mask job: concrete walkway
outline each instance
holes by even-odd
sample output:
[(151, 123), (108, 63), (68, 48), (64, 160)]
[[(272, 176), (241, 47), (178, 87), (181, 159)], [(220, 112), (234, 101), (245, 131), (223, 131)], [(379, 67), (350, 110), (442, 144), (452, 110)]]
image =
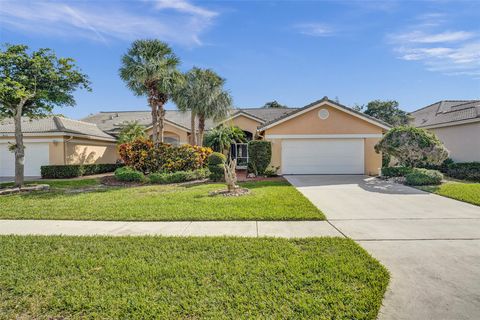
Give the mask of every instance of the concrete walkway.
[(401, 185), (363, 176), (289, 176), (288, 180), (325, 213), (330, 223), (345, 235), (355, 240), (388, 268), (391, 273), (391, 281), (378, 319), (417, 319), (421, 320), (480, 319), (480, 207), (439, 196)]
[(196, 221), (174, 222), (131, 222), (109, 221), (79, 221), (57, 220), (0, 220), (0, 235), (14, 234), (19, 235), (64, 235), (87, 236), (95, 235), (120, 236), (160, 235), (165, 236), (227, 236), (260, 237), (266, 236), (291, 238), (298, 237), (343, 236), (326, 221)]

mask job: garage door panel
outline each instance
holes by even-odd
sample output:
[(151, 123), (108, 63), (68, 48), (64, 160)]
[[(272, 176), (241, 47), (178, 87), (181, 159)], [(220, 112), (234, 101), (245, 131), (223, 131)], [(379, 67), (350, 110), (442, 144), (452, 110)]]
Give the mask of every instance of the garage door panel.
[(282, 141), (282, 174), (364, 174), (364, 144), (363, 139), (291, 139)]
[[(24, 176), (40, 176), (40, 166), (49, 164), (49, 143), (25, 143)], [(8, 144), (0, 144), (0, 176), (11, 177), (15, 175), (14, 166), (14, 154), (8, 150)]]

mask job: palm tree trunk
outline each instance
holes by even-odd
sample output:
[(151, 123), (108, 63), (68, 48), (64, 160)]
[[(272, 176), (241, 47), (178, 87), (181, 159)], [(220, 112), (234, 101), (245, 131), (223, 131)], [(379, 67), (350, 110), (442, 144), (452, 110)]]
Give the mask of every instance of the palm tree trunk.
[(152, 140), (155, 145), (158, 143), (158, 116), (156, 100), (156, 95), (155, 88), (151, 88), (149, 89), (148, 102), (151, 109), (152, 125)]
[(203, 142), (205, 125), (205, 116), (204, 114), (200, 114), (199, 117), (199, 122), (198, 127), (199, 125), (198, 140), (198, 145), (203, 146)]
[(17, 106), (16, 111), (14, 118), (15, 134), (15, 139), (16, 143), (15, 148), (15, 187), (21, 187), (24, 183), (24, 157), (25, 155), (24, 150), (23, 135), (21, 127), (21, 122), (22, 106)]
[(196, 128), (196, 116), (192, 109), (191, 114), (191, 126), (190, 143), (192, 145), (197, 145)]
[(158, 114), (158, 141), (162, 143), (164, 142), (164, 126), (165, 112), (163, 103), (159, 103), (157, 112)]

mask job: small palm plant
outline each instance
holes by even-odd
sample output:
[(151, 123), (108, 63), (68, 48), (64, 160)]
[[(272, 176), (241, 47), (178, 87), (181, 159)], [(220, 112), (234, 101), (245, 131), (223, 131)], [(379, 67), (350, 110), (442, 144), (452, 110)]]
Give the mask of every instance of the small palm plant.
[(208, 131), (205, 136), (204, 142), (205, 146), (212, 148), (214, 151), (223, 153), (229, 148), (232, 143), (243, 143), (247, 141), (245, 134), (243, 130), (236, 126), (226, 126), (222, 125)]
[(136, 121), (132, 121), (134, 122), (127, 122), (122, 125), (122, 128), (119, 134), (117, 143), (120, 144), (132, 142), (140, 138), (146, 138), (145, 127), (141, 125)]

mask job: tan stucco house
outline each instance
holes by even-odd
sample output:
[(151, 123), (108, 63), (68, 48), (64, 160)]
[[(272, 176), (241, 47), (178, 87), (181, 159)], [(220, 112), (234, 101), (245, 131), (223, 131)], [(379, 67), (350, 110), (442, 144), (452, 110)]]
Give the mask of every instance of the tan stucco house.
[[(94, 124), (55, 116), (33, 120), (26, 118), (22, 118), (22, 130), (24, 135), (25, 151), (25, 176), (40, 176), (40, 166), (45, 165), (82, 164), (101, 163), (113, 163), (117, 160), (115, 138), (101, 130)], [(0, 121), (0, 176), (14, 176), (14, 154), (8, 150), (9, 146), (15, 143), (14, 126), (11, 119)]]
[(435, 103), (415, 111), (411, 113), (413, 126), (426, 129), (436, 134), (450, 152), (450, 157), (457, 162), (467, 162), (480, 161), (480, 100), (443, 100)]
[[(330, 100), (326, 97), (302, 108), (255, 108), (235, 109), (231, 116), (220, 123), (206, 122), (206, 130), (222, 124), (239, 126), (245, 132), (248, 139), (264, 139), (272, 142), (272, 166), (279, 167), (279, 174), (357, 174), (378, 175), (381, 167), (381, 155), (374, 152), (374, 146), (389, 128), (387, 124)], [(23, 126), (27, 145), (25, 163), (26, 175), (39, 176), (41, 165), (56, 164), (113, 163), (118, 159), (115, 145), (116, 137), (125, 123), (135, 121), (146, 127), (147, 133), (151, 134), (151, 118), (150, 111), (115, 111), (95, 113), (79, 121), (56, 117), (30, 121), (26, 118)], [(167, 109), (165, 119), (165, 142), (176, 144), (188, 143), (190, 134), (190, 113)], [(14, 143), (13, 124), (7, 120), (0, 123), (0, 176), (13, 176), (13, 154), (8, 151), (8, 142)], [(236, 159), (240, 167), (245, 166), (248, 159), (247, 144), (238, 143), (231, 146), (230, 154)]]

